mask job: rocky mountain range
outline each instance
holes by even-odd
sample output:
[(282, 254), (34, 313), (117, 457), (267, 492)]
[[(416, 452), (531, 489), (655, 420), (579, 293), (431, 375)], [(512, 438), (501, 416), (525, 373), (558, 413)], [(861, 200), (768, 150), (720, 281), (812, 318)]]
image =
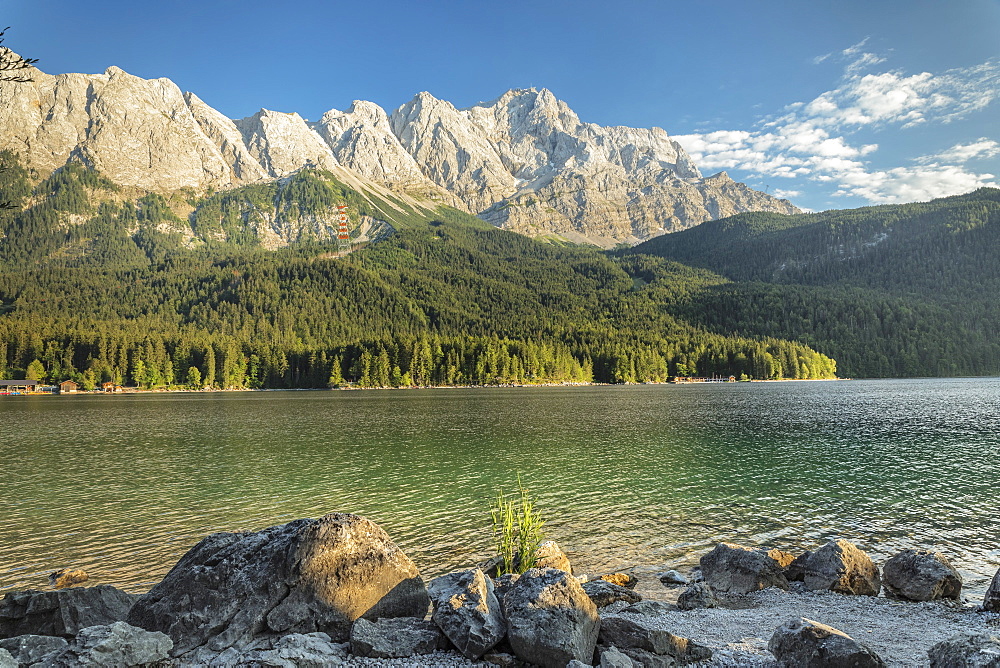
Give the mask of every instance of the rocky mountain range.
[(165, 78), (145, 80), (112, 66), (102, 74), (47, 74), (33, 69), (29, 83), (0, 82), (0, 149), (12, 149), (43, 175), (74, 159), (96, 169), (118, 184), (153, 191), (221, 189), (285, 176), (307, 165), (330, 170), (341, 180), (362, 191), (395, 193), (415, 202), (448, 204), (475, 214), (497, 226), (532, 236), (545, 236), (606, 246), (638, 241), (744, 211), (798, 212), (793, 205), (733, 181), (724, 172), (704, 178), (682, 147), (659, 128), (605, 127), (583, 121), (547, 89), (511, 90), (495, 100), (462, 110), (423, 91), (390, 114), (371, 102), (355, 101), (347, 111), (330, 110), (314, 123), (296, 114), (262, 110), (247, 118), (232, 120)]

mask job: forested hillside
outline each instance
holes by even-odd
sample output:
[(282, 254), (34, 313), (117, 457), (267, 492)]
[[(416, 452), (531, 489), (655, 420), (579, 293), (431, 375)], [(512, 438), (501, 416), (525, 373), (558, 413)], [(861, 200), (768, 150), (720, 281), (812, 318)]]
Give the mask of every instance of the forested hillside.
[[(0, 198), (11, 202), (0, 218), (0, 377), (32, 377), (53, 382), (72, 377), (88, 387), (103, 381), (147, 387), (320, 387), (350, 384), (369, 387), (452, 384), (666, 380), (670, 375), (731, 375), (759, 378), (831, 378), (836, 364), (807, 346), (762, 335), (746, 337), (715, 334), (668, 311), (719, 277), (658, 261), (616, 260), (589, 248), (548, 245), (495, 228), (446, 206), (429, 209), (352, 190), (327, 172), (307, 168), (288, 178), (215, 193), (182, 192), (164, 196), (121, 189), (94, 172), (70, 165), (41, 180), (21, 168), (13, 154), (0, 156)], [(352, 221), (384, 221), (388, 235), (340, 259), (329, 235), (337, 203), (346, 203)]]
[(655, 256), (716, 272), (729, 280), (705, 287), (670, 305), (670, 314), (721, 333), (748, 336), (766, 335), (801, 341), (837, 358), (841, 375), (862, 376), (1000, 375), (1000, 301), (996, 300), (1000, 285), (1000, 190), (985, 188), (968, 194), (924, 203), (885, 206), (789, 216), (770, 214), (742, 214), (655, 239), (623, 252), (623, 256)]

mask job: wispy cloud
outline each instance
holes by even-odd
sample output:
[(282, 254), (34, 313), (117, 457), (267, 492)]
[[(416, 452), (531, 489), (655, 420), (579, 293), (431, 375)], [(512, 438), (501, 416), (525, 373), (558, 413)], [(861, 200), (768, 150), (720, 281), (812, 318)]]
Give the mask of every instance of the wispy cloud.
[(977, 159), (990, 158), (1000, 155), (1000, 143), (984, 137), (967, 144), (958, 144), (944, 151), (937, 154), (920, 158), (924, 162), (939, 162), (949, 164), (963, 164), (970, 160)]
[(834, 195), (861, 197), (875, 203), (913, 201), (962, 192), (993, 183), (994, 175), (974, 172), (963, 165), (971, 159), (1000, 156), (1000, 144), (987, 138), (955, 146), (939, 154), (916, 157), (910, 165), (884, 170), (870, 169), (866, 158), (878, 151), (878, 145), (853, 143), (847, 138), (860, 130), (895, 127), (901, 130), (928, 123), (950, 123), (987, 107), (1000, 97), (1000, 60), (934, 74), (927, 72), (909, 75), (898, 70), (874, 72), (872, 68), (886, 61), (884, 57), (865, 50), (866, 40), (838, 53), (818, 57), (814, 62), (836, 59), (844, 63), (844, 72), (839, 85), (807, 102), (797, 102), (787, 106), (782, 114), (763, 121), (753, 130), (726, 130), (675, 136), (704, 170), (738, 169), (752, 172), (762, 177), (802, 178), (834, 186)]

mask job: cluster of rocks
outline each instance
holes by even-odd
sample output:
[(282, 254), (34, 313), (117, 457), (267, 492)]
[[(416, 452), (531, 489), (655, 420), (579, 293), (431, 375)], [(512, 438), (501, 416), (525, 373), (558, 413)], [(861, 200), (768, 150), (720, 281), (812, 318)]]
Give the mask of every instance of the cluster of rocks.
[[(641, 599), (632, 575), (573, 576), (568, 560), (554, 543), (544, 546), (541, 565), (522, 574), (493, 577), (479, 567), (447, 574), (425, 583), (417, 569), (379, 526), (357, 515), (332, 514), (316, 520), (300, 520), (254, 533), (215, 533), (194, 546), (160, 582), (144, 595), (134, 596), (107, 585), (9, 593), (0, 604), (0, 668), (19, 666), (332, 666), (372, 660), (440, 656), (444, 662), (479, 661), (507, 667), (538, 666), (667, 667), (712, 659), (710, 647), (662, 628), (664, 616), (684, 610), (725, 604), (726, 598), (800, 581), (802, 587), (875, 597), (883, 587), (887, 595), (903, 600), (952, 600), (960, 597), (961, 578), (940, 554), (907, 550), (887, 562), (881, 572), (861, 550), (841, 540), (799, 557), (723, 543), (706, 555), (676, 605)], [(777, 627), (767, 647), (781, 666), (882, 666), (886, 664), (871, 648), (820, 622), (799, 617)], [(935, 645), (928, 654), (932, 666), (1000, 666), (1000, 638), (966, 634)], [(983, 603), (987, 610), (1000, 612), (1000, 576), (998, 572)], [(665, 584), (684, 586), (689, 578), (673, 571), (660, 577)]]
[[(916, 602), (961, 600), (962, 578), (943, 554), (934, 551), (905, 549), (886, 561), (881, 570), (865, 552), (846, 540), (834, 540), (814, 551), (795, 555), (777, 549), (765, 550), (729, 543), (720, 543), (701, 559), (690, 583), (674, 570), (661, 574), (660, 581), (667, 585), (689, 585), (677, 598), (677, 607), (686, 610), (719, 606), (726, 597), (743, 595), (769, 588), (788, 589), (797, 582), (808, 591), (829, 591), (845, 595), (876, 596), (882, 591), (888, 599)], [(876, 667), (887, 665), (871, 648), (837, 629), (806, 618), (788, 620), (776, 629), (767, 647), (782, 668), (796, 666), (836, 666)], [(979, 634), (963, 634), (934, 645), (928, 652), (931, 667), (1000, 666), (1000, 638)], [(984, 599), (983, 610), (1000, 613), (1000, 574), (998, 570)]]

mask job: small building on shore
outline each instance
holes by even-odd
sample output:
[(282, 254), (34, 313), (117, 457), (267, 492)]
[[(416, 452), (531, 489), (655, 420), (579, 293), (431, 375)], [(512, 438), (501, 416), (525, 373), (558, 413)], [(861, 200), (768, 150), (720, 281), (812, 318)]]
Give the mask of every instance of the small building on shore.
[(71, 380), (66, 380), (58, 384), (59, 391), (58, 389), (59, 394), (64, 394), (75, 393), (79, 390), (79, 385), (75, 381)]
[(0, 394), (21, 394), (36, 391), (40, 381), (34, 380), (0, 380)]

